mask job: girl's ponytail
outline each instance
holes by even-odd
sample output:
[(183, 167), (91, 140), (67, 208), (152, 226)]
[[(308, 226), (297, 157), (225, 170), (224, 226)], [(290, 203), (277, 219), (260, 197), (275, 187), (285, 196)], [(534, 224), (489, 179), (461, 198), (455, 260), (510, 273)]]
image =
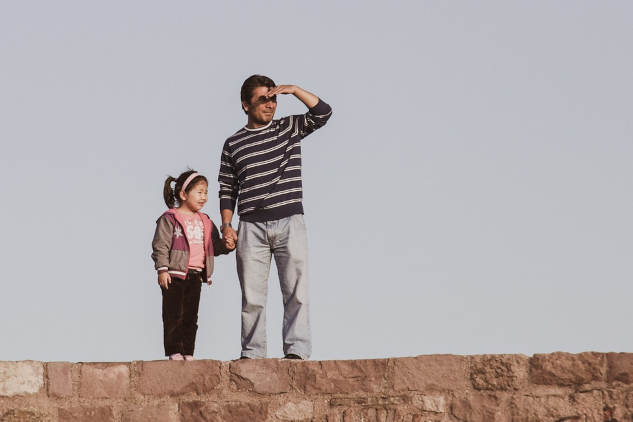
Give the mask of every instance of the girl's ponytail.
[[(198, 183), (203, 182), (208, 185), (208, 182), (205, 176), (198, 174), (195, 170), (189, 169), (177, 178), (170, 176), (165, 181), (163, 194), (165, 203), (169, 209), (176, 207), (181, 202), (180, 193), (183, 188), (185, 193), (190, 192)], [(172, 188), (171, 183), (175, 182), (173, 190)]]
[(171, 186), (171, 183), (176, 181), (177, 179), (169, 175), (165, 182), (163, 194), (165, 203), (169, 209), (174, 208), (176, 204), (176, 199), (174, 190)]

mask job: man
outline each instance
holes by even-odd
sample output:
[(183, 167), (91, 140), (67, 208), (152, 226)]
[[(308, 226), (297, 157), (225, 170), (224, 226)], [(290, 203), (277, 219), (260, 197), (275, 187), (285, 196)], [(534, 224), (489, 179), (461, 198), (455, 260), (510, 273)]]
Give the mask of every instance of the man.
[[(241, 90), (241, 101), (243, 110), (247, 116), (247, 125), (226, 140), (223, 149), (219, 174), (220, 189), (219, 193), (222, 222), (221, 229), (223, 237), (229, 244), (237, 242), (237, 269), (242, 292), (241, 358), (266, 358), (266, 306), (269, 270), (272, 256), (274, 256), (280, 282), (284, 307), (283, 330), (283, 352), (287, 359), (309, 359), (312, 350), (309, 317), (307, 237), (303, 217), (301, 167), (301, 139), (323, 126), (331, 116), (331, 107), (316, 96), (294, 85), (276, 85), (269, 77), (254, 74), (243, 83)], [(273, 119), (277, 105), (277, 97), (281, 94), (292, 94), (309, 108), (306, 114)], [(240, 219), (238, 233), (231, 225), (236, 202)]]

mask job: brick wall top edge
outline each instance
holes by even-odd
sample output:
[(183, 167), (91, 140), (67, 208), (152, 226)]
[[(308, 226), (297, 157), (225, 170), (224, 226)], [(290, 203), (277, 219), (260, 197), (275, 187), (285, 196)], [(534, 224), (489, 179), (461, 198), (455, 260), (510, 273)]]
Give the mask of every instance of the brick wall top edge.
[[(633, 355), (631, 352), (613, 352), (589, 351), (573, 353), (561, 351), (556, 351), (547, 353), (536, 353), (532, 355), (528, 355), (517, 353), (501, 353), (479, 354), (468, 355), (444, 353), (422, 355), (404, 356), (372, 358), (354, 359), (336, 359), (320, 360), (324, 362), (331, 361), (371, 361), (389, 359), (405, 359), (414, 357), (429, 356), (450, 356), (469, 357), (492, 356), (512, 356), (527, 357), (555, 355), (559, 354), (580, 355), (589, 353), (611, 355)], [(166, 359), (145, 360), (125, 361), (42, 361), (26, 359), (20, 360), (6, 361), (0, 360), (0, 362), (29, 362), (45, 364), (52, 363), (90, 364), (127, 364), (135, 362), (145, 362), (166, 361)], [(231, 362), (233, 361), (222, 361), (214, 359), (200, 359), (198, 360), (224, 362)], [(313, 362), (318, 360), (310, 360)], [(299, 363), (301, 361), (293, 361)]]

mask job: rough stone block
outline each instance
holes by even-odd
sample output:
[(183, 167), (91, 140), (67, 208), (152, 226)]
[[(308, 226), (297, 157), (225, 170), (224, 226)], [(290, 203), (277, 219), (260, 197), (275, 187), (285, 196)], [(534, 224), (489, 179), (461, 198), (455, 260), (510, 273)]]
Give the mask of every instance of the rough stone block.
[(59, 398), (72, 396), (73, 391), (71, 370), (72, 366), (69, 362), (52, 362), (47, 364), (49, 387), (48, 392), (49, 396)]
[(231, 363), (229, 369), (231, 375), (230, 378), (234, 385), (240, 390), (247, 390), (262, 394), (274, 394), (286, 392), (290, 390), (290, 382), (291, 380), (289, 371), (291, 366), (291, 361), (286, 360), (264, 359), (253, 359), (249, 360), (239, 360)]
[(139, 377), (137, 383), (137, 392), (144, 395), (159, 396), (176, 396), (194, 392), (198, 395), (208, 394), (220, 385), (221, 377), (221, 362), (209, 360), (199, 360), (191, 362), (164, 360), (166, 361), (137, 362), (137, 369)]
[(314, 404), (309, 401), (301, 401), (299, 402), (287, 402), (281, 405), (275, 413), (275, 415), (278, 419), (290, 421), (298, 421), (307, 420), (312, 418), (314, 413)]
[(325, 361), (299, 362), (296, 367), (295, 380), (299, 389), (307, 393), (341, 393), (364, 392), (381, 392), (384, 377), (385, 377), (388, 360), (384, 359), (375, 360)]
[(141, 406), (143, 405), (132, 404), (128, 405), (123, 411), (122, 422), (180, 422), (180, 418), (178, 414), (178, 405), (175, 403), (166, 402), (164, 403), (156, 404)]
[(422, 410), (426, 412), (439, 413), (444, 413), (446, 409), (446, 400), (444, 396), (428, 396), (424, 395), (422, 396), (416, 396), (412, 397), (412, 404), (418, 407)]
[(607, 380), (610, 382), (621, 382), (627, 384), (633, 384), (633, 354), (629, 353), (609, 353), (606, 355), (608, 368), (607, 373)]
[(465, 363), (464, 357), (453, 355), (430, 355), (410, 358), (400, 358), (394, 359), (394, 390), (400, 391), (459, 390), (465, 389), (469, 387), (466, 378), (464, 369)]
[(206, 422), (210, 421), (219, 422), (265, 422), (268, 418), (268, 403), (248, 402), (235, 402), (223, 403), (194, 401), (192, 402), (181, 402), (179, 410), (182, 422)]
[(500, 413), (500, 402), (499, 398), (492, 394), (477, 394), (464, 397), (456, 398), (453, 402), (451, 410), (454, 416), (463, 421), (474, 422), (493, 422), (502, 421)]
[(612, 403), (608, 404), (604, 403), (603, 412), (604, 422), (614, 422), (630, 420), (631, 416), (630, 410), (625, 406), (623, 401), (621, 405)]
[(361, 418), (360, 416), (360, 421), (365, 422), (380, 422), (379, 415), (379, 409), (371, 408), (365, 408), (367, 409), (362, 409)]
[(0, 396), (4, 396), (9, 397), (19, 395), (35, 394), (39, 392), (44, 385), (44, 368), (42, 362), (28, 361), (22, 361), (18, 362), (0, 362)]
[(604, 418), (602, 398), (600, 392), (596, 391), (568, 396), (546, 396), (538, 397), (521, 395), (513, 396), (511, 406), (511, 417), (512, 422), (541, 422), (545, 421), (568, 422), (605, 422)]
[[(343, 421), (346, 422), (348, 421), (353, 422), (359, 421), (364, 422), (378, 422), (402, 420), (418, 422), (422, 422), (422, 419), (411, 418), (403, 419), (405, 418), (396, 419), (396, 416), (403, 416), (397, 413), (396, 409), (390, 408), (372, 408), (368, 409), (361, 409), (361, 411), (355, 415), (351, 409), (344, 412), (342, 416), (344, 417)], [(428, 419), (423, 422), (436, 422), (432, 419)], [(326, 422), (330, 422), (329, 417)]]
[(119, 398), (128, 397), (130, 393), (130, 375), (129, 364), (109, 363), (83, 363), (81, 371), (81, 384), (80, 393), (81, 397), (92, 398)]
[(44, 422), (48, 420), (45, 413), (36, 410), (28, 409), (11, 409), (1, 414), (0, 418), (0, 422)]
[(301, 421), (304, 422), (322, 421), (325, 422), (433, 422), (448, 421), (442, 416), (425, 414), (416, 409), (404, 407), (398, 407), (396, 408), (350, 408), (346, 409), (338, 408), (328, 413), (324, 419), (316, 419)]
[(534, 384), (567, 386), (587, 384), (591, 382), (604, 380), (605, 376), (605, 356), (601, 353), (589, 352), (577, 354), (573, 354), (560, 352), (549, 354), (538, 354), (534, 355), (531, 361), (531, 379)]
[(65, 409), (59, 409), (58, 411), (59, 421), (68, 422), (113, 422), (114, 418), (112, 410), (110, 407), (99, 407), (84, 406), (80, 407), (76, 407)]
[(527, 381), (529, 372), (529, 357), (522, 355), (482, 355), (472, 357), (470, 377), (473, 387), (478, 390), (502, 390), (517, 389), (524, 385)]
[(378, 397), (335, 397), (330, 399), (329, 402), (331, 407), (341, 406), (346, 407), (362, 406), (365, 407), (382, 407), (386, 406), (391, 407), (410, 403), (409, 398), (396, 396), (380, 396)]

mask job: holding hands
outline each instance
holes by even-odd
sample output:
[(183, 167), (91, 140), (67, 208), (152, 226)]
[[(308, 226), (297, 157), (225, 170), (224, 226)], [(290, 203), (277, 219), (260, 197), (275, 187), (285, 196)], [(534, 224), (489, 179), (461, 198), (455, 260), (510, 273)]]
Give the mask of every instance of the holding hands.
[(222, 239), (226, 248), (229, 250), (233, 250), (236, 248), (237, 238), (237, 233), (230, 225), (222, 228)]

